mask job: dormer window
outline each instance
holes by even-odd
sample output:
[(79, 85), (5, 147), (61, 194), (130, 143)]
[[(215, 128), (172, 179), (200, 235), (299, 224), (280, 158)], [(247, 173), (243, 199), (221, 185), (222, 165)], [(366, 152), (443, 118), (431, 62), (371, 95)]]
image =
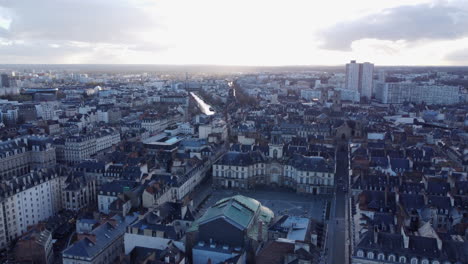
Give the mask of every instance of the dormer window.
[(364, 252), (362, 250), (358, 250), (357, 252), (357, 256), (360, 257), (364, 257)]

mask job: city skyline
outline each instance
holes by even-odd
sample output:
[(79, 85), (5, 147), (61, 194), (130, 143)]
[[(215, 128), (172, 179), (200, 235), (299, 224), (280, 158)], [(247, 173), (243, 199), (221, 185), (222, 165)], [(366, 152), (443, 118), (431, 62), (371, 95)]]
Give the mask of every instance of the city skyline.
[(329, 1), (320, 4), (307, 1), (297, 1), (287, 4), (283, 1), (237, 1), (233, 3), (207, 0), (199, 1), (70, 1), (66, 2), (51, 0), (37, 2), (0, 0), (0, 62), (10, 64), (73, 64), (78, 63), (107, 64), (189, 64), (267, 66), (300, 65), (340, 65), (349, 60), (371, 61), (377, 65), (468, 65), (468, 51), (465, 47), (468, 43), (468, 5), (462, 0), (433, 1), (425, 0), (375, 2), (363, 0), (346, 3), (339, 1)]

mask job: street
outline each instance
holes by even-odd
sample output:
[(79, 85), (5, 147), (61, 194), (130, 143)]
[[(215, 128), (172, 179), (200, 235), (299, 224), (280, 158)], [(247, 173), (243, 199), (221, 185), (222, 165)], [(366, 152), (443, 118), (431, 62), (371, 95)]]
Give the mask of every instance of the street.
[(348, 156), (347, 147), (343, 150), (337, 150), (336, 157), (337, 166), (336, 171), (336, 191), (334, 204), (328, 227), (328, 238), (327, 242), (328, 256), (328, 263), (339, 264), (343, 264), (348, 262), (346, 251), (347, 244), (346, 241), (346, 216), (345, 212), (346, 208), (346, 194), (344, 190), (348, 188)]

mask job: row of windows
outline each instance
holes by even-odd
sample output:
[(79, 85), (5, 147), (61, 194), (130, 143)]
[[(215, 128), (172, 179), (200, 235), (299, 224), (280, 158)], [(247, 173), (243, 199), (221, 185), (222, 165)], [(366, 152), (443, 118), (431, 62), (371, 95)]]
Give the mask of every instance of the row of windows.
[[(393, 254), (391, 254), (386, 257), (384, 253), (381, 253), (377, 254), (377, 260), (381, 260), (384, 261), (386, 260), (390, 262), (400, 263), (421, 264), (440, 264), (440, 262), (434, 259), (431, 263), (428, 259), (424, 259), (420, 260), (419, 259), (415, 257), (409, 258), (410, 262), (406, 262), (409, 260), (406, 256), (399, 256), (398, 258)], [(374, 259), (376, 257), (374, 253), (375, 252), (367, 252), (366, 257), (366, 258), (370, 259)], [(357, 251), (357, 256), (363, 258), (365, 254), (364, 255), (364, 251), (360, 250)], [(450, 264), (450, 262), (444, 262), (444, 264)]]

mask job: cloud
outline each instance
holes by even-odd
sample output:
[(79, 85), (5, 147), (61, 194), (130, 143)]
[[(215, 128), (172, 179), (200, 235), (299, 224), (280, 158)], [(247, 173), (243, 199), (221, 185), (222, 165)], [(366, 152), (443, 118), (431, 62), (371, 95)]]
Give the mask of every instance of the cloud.
[(445, 58), (446, 60), (456, 64), (463, 65), (467, 65), (468, 63), (468, 48), (466, 48), (464, 49), (456, 50), (449, 53), (445, 56)]
[(145, 45), (147, 52), (158, 52), (167, 48), (162, 44), (153, 42), (144, 37), (149, 35), (154, 36), (156, 30), (162, 28), (158, 21), (158, 17), (155, 13), (146, 12), (149, 3), (144, 0), (44, 0), (39, 1), (19, 0), (0, 0), (0, 20), (9, 22), (0, 26), (0, 53), (2, 60), (11, 63), (16, 63), (24, 60), (54, 62), (68, 62), (67, 58), (76, 57), (80, 55), (89, 54), (84, 58), (91, 58), (91, 54), (96, 56), (92, 61), (99, 61), (100, 55), (97, 51), (103, 52), (107, 50), (106, 61), (113, 56), (107, 52), (114, 52), (118, 56), (129, 51), (138, 49)]
[(442, 2), (434, 5), (424, 4), (409, 6), (402, 6), (383, 10), (382, 12), (362, 17), (356, 20), (338, 23), (333, 26), (321, 31), (319, 35), (324, 41), (322, 47), (326, 49), (337, 50), (350, 50), (353, 42), (358, 40), (367, 39), (371, 39), (395, 41), (405, 41), (410, 42), (424, 40), (452, 40), (468, 36), (468, 10), (460, 5), (455, 5), (456, 2)]
[(120, 43), (132, 42), (132, 38), (146, 29), (156, 24), (153, 18), (136, 5), (123, 0), (109, 0), (105, 1), (93, 0), (44, 0), (38, 1), (16, 0), (4, 0), (0, 2), (0, 7), (8, 11), (5, 15), (9, 17), (11, 20), (7, 33), (7, 37), (11, 39), (33, 39), (64, 40), (71, 41)]

